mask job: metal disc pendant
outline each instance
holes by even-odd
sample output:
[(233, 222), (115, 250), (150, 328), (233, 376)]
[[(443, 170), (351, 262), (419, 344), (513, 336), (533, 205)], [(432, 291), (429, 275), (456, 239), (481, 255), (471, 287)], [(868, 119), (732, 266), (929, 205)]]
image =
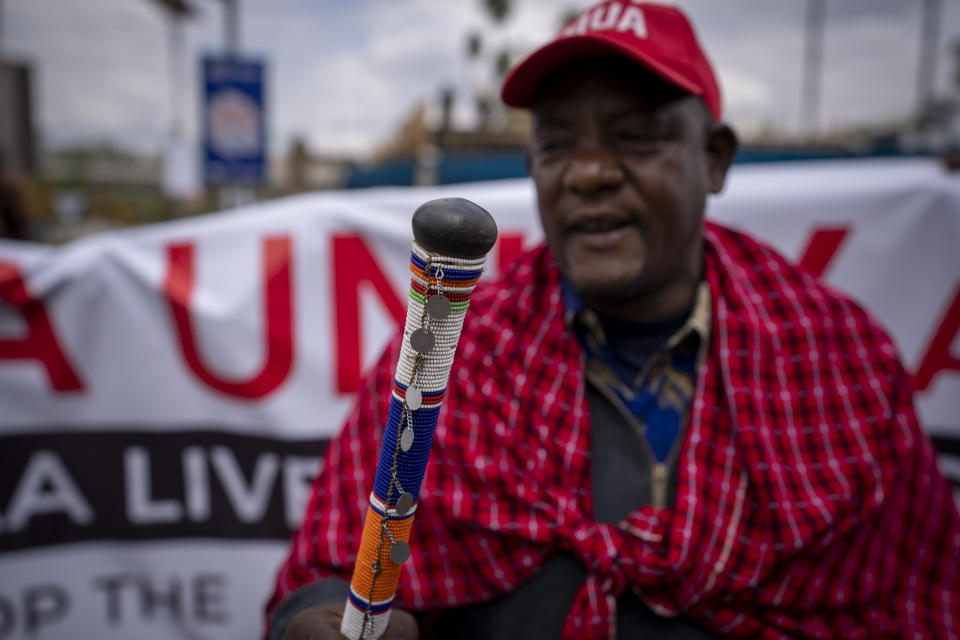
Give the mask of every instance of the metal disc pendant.
[(416, 410), (420, 408), (422, 404), (422, 393), (417, 387), (411, 386), (406, 390), (405, 397), (407, 407), (411, 410)]
[(407, 427), (402, 431), (400, 439), (400, 446), (402, 451), (407, 452), (411, 447), (413, 443), (414, 439), (414, 432), (412, 428)]
[(413, 496), (409, 493), (404, 493), (399, 498), (396, 504), (396, 510), (399, 515), (405, 515), (409, 512), (413, 505)]
[(396, 564), (402, 564), (410, 557), (410, 551), (408, 543), (402, 540), (394, 540), (391, 545), (389, 555), (391, 560)]
[(451, 302), (442, 294), (438, 294), (429, 298), (426, 306), (428, 314), (432, 317), (438, 319), (444, 319), (450, 314), (451, 308)]
[(433, 348), (435, 341), (434, 335), (425, 328), (418, 328), (410, 335), (410, 345), (417, 353), (425, 354)]

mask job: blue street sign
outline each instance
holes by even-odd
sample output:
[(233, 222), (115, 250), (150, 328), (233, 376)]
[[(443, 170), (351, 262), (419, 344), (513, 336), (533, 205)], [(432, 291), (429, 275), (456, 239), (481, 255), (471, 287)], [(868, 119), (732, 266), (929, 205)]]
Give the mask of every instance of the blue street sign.
[(264, 183), (266, 178), (266, 143), (263, 87), (264, 65), (261, 61), (230, 57), (205, 57), (202, 62), (204, 87), (203, 116), (204, 175), (206, 184), (256, 186)]

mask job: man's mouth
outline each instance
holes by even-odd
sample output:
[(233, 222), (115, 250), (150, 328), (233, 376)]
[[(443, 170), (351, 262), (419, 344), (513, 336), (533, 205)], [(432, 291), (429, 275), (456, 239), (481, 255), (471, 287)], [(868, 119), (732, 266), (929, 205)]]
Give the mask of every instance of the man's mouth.
[(592, 250), (608, 250), (619, 244), (635, 225), (634, 221), (627, 215), (611, 214), (584, 215), (572, 219), (566, 226), (568, 237), (587, 249)]
[(585, 215), (576, 217), (567, 224), (567, 233), (600, 234), (610, 232), (631, 225), (632, 221), (628, 216), (613, 214), (598, 214), (594, 215)]

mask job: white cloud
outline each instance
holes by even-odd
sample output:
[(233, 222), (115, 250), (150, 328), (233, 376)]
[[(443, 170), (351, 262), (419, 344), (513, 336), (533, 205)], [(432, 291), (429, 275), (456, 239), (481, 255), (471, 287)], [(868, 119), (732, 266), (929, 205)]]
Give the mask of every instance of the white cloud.
[(822, 110), (825, 124), (847, 124), (858, 121), (883, 119), (909, 114), (915, 105), (916, 89), (916, 75), (920, 46), (918, 41), (919, 29), (914, 24), (868, 16), (850, 23), (843, 33), (827, 33), (824, 57), (824, 73)]
[(724, 92), (723, 100), (725, 110), (740, 112), (762, 113), (769, 109), (772, 102), (772, 95), (769, 86), (759, 77), (735, 66), (717, 69)]
[[(470, 121), (472, 92), (479, 85), (492, 83), (489, 62), (471, 66), (465, 58), (464, 38), (471, 29), (484, 29), (492, 49), (508, 43), (517, 51), (526, 51), (553, 35), (563, 12), (590, 4), (582, 0), (515, 0), (515, 13), (503, 29), (492, 29), (475, 0), (355, 0), (241, 0), (242, 50), (267, 58), (269, 131), (274, 150), (283, 150), (295, 134), (304, 134), (316, 151), (364, 153), (383, 141), (417, 102), (435, 100), (441, 86), (452, 85), (458, 92), (457, 120)], [(38, 122), (45, 140), (51, 143), (109, 140), (147, 152), (161, 148), (170, 124), (168, 33), (161, 11), (149, 0), (85, 0), (81, 3), (52, 0), (5, 0), (2, 41), (6, 52), (36, 62)], [(736, 121), (772, 123), (795, 129), (800, 119), (799, 105), (803, 50), (803, 3), (765, 0), (677, 0), (691, 16), (723, 81), (728, 114)], [(919, 28), (919, 3), (882, 1), (829, 4), (821, 121), (843, 123), (902, 114), (912, 109)], [(223, 27), (220, 3), (194, 0), (201, 13), (186, 28), (187, 61), (182, 85), (190, 138), (197, 137), (199, 102), (198, 59), (202, 53), (222, 50)], [(960, 34), (960, 3), (944, 3), (938, 85), (944, 91), (953, 72), (947, 48)]]

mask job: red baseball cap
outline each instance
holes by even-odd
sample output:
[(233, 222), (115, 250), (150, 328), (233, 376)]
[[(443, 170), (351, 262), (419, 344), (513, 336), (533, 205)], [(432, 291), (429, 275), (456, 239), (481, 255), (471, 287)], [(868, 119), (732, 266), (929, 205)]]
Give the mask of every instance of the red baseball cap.
[(597, 56), (619, 56), (634, 60), (680, 88), (702, 98), (715, 118), (720, 121), (722, 114), (720, 91), (715, 75), (686, 15), (676, 8), (657, 4), (622, 0), (611, 0), (593, 6), (581, 12), (564, 27), (553, 40), (535, 51), (513, 68), (507, 76), (501, 89), (501, 99), (509, 106), (527, 108), (532, 106), (538, 89), (547, 75), (564, 65), (578, 59)]

